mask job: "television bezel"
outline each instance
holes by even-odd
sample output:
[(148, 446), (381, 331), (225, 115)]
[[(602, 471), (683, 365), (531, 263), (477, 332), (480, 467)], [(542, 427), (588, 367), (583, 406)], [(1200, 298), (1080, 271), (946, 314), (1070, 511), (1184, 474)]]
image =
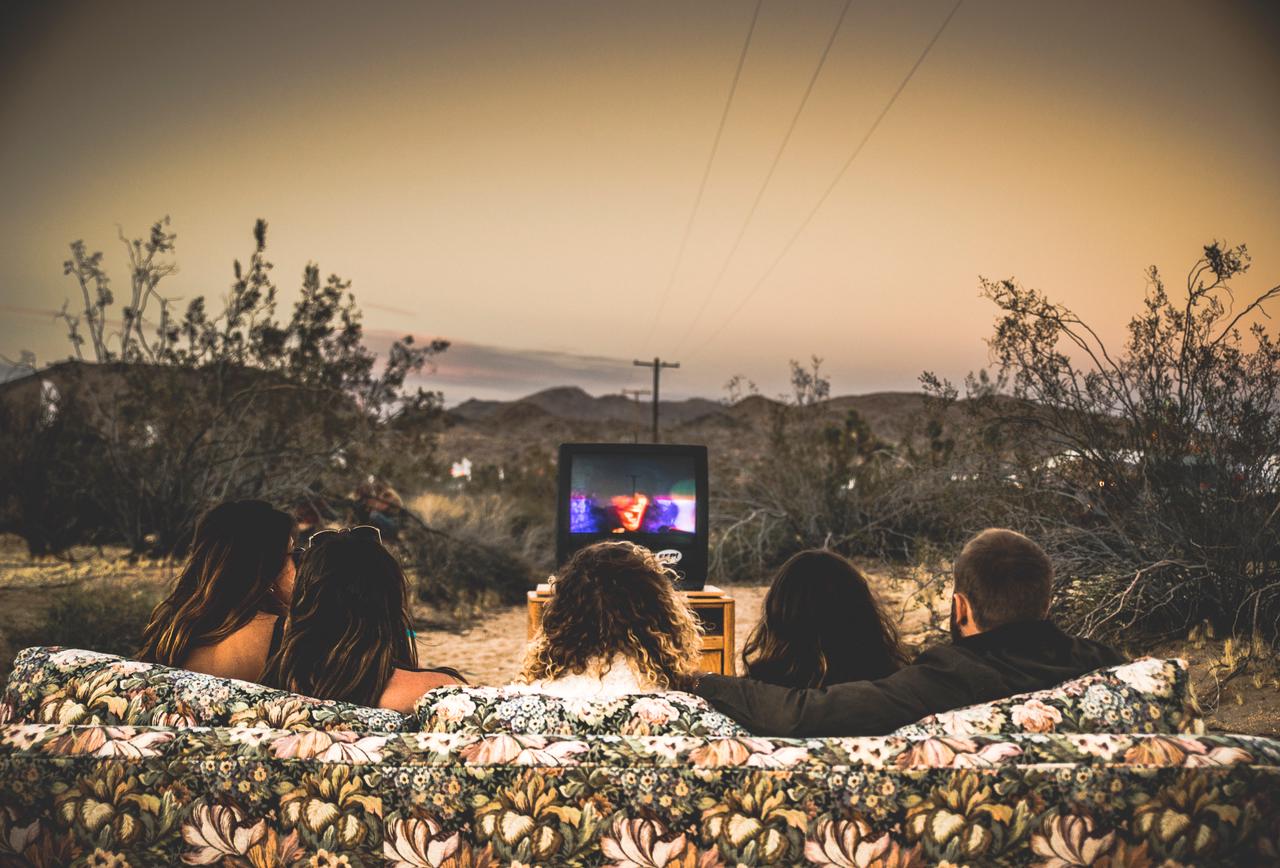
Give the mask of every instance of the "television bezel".
[(702, 578), (692, 581), (687, 580), (688, 573), (677, 564), (673, 568), (686, 577), (678, 586), (685, 590), (699, 590), (705, 585), (709, 548), (709, 494), (707, 450), (706, 445), (634, 443), (562, 443), (559, 448), (557, 468), (558, 476), (556, 514), (556, 566), (562, 566), (574, 552), (597, 541), (607, 539), (625, 539), (647, 547), (656, 552), (670, 546), (671, 535), (635, 532), (615, 533), (574, 534), (569, 532), (568, 504), (572, 489), (572, 461), (577, 456), (602, 455), (606, 456), (647, 455), (693, 458), (695, 486), (695, 532), (688, 548), (699, 554), (704, 566)]

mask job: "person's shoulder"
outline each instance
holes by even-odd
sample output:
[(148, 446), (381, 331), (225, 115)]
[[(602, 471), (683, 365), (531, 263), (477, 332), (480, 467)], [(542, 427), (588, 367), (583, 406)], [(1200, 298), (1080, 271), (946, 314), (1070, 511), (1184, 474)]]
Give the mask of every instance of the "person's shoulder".
[(460, 680), (445, 672), (426, 670), (413, 670), (396, 668), (393, 672), (378, 703), (380, 707), (393, 709), (406, 714), (412, 713), (414, 706), (419, 698), (428, 691), (439, 687), (464, 684)]
[(950, 642), (943, 642), (932, 646), (919, 653), (911, 662), (871, 683), (890, 686), (950, 684), (957, 681), (981, 676), (989, 667), (981, 654), (961, 644)]
[(952, 665), (957, 660), (972, 658), (977, 656), (973, 650), (952, 642), (944, 642), (931, 646), (922, 651), (909, 663), (887, 677), (920, 667), (935, 667)]
[(230, 635), (228, 639), (239, 637), (247, 639), (264, 635), (269, 639), (278, 621), (282, 616), (266, 612), (257, 612), (248, 622)]
[(272, 635), (278, 616), (267, 613), (258, 613), (245, 624), (215, 644), (201, 646), (192, 650), (183, 664), (183, 668), (221, 677), (254, 682), (261, 677)]

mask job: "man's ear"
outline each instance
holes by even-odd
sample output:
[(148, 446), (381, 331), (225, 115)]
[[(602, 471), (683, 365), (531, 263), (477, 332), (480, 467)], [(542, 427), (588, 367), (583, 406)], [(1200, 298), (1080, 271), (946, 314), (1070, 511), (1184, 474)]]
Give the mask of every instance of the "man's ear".
[(954, 592), (953, 597), (957, 623), (962, 636), (970, 636), (982, 632), (976, 618), (971, 603), (965, 594), (961, 592)]

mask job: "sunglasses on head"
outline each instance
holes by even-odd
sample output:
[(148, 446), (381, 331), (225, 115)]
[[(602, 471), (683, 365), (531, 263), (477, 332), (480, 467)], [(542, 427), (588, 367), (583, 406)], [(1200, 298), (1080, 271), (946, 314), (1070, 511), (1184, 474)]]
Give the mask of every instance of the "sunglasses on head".
[(312, 534), (305, 545), (296, 547), (289, 553), (297, 568), (302, 556), (307, 550), (327, 541), (332, 540), (342, 534), (349, 534), (353, 537), (363, 539), (369, 539), (381, 544), (382, 538), (380, 530), (376, 527), (369, 525), (360, 525), (347, 528), (337, 529), (325, 529)]

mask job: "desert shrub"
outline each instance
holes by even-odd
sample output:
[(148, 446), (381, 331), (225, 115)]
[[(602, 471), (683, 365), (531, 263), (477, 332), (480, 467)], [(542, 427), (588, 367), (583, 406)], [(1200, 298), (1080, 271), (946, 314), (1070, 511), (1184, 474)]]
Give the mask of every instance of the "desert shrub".
[(535, 512), (518, 498), (500, 492), (463, 490), (448, 492), (428, 492), (412, 500), (411, 507), (431, 528), (454, 536), (499, 548), (533, 567), (550, 571), (552, 557), (554, 493), (546, 507)]
[[(7, 628), (4, 634), (11, 653), (33, 645), (56, 645), (129, 656), (138, 650), (141, 636), (152, 611), (163, 595), (163, 587), (151, 583), (113, 582), (53, 589), (48, 592), (47, 608), (34, 619), (20, 626)], [(5, 660), (2, 667), (7, 669), (11, 661)]]
[(521, 525), (516, 507), (498, 495), (455, 492), (451, 494), (431, 493), (420, 496), (412, 504), (412, 512), (422, 516), (422, 523), (406, 527), (399, 544), (413, 566), (418, 600), (460, 613), (495, 604), (521, 602), (527, 590), (546, 573), (539, 570), (547, 567), (547, 535), (540, 529)]
[[(48, 414), (38, 401), (0, 400), (0, 530), (18, 534), (34, 556), (62, 552), (79, 543), (97, 544), (107, 541), (110, 518), (91, 494), (97, 487), (85, 478), (99, 465), (89, 457), (101, 451), (101, 437), (79, 412)], [(32, 390), (41, 388), (39, 383), (31, 383)]]
[[(983, 281), (984, 293), (1000, 310), (991, 345), (997, 377), (969, 380), (967, 408), (978, 433), (965, 457), (975, 469), (965, 493), (968, 511), (979, 523), (1004, 524), (1029, 532), (1049, 549), (1059, 567), (1059, 615), (1081, 632), (1106, 636), (1172, 636), (1206, 620), (1224, 634), (1242, 631), (1276, 637), (1280, 632), (1280, 390), (1280, 346), (1258, 318), (1280, 294), (1280, 285), (1238, 304), (1231, 283), (1250, 267), (1246, 249), (1213, 243), (1188, 276), (1184, 295), (1175, 299), (1153, 266), (1142, 309), (1130, 320), (1123, 348), (1111, 348), (1074, 312), (1013, 281)], [(927, 374), (925, 384), (941, 402), (954, 401), (960, 390)]]
[[(409, 485), (433, 466), (440, 407), (439, 393), (406, 387), (406, 380), (448, 346), (443, 340), (416, 347), (411, 336), (395, 343), (381, 361), (365, 347), (361, 317), (348, 283), (333, 275), (322, 281), (317, 265), (305, 267), (299, 299), (286, 319), (276, 317), (277, 291), (266, 256), (266, 223), (258, 220), (254, 230), (255, 247), (245, 269), (236, 261), (231, 289), (220, 312), (209, 311), (203, 296), (192, 299), (179, 317), (158, 287), (175, 268), (169, 258), (176, 240), (166, 221), (156, 222), (147, 238), (124, 241), (130, 269), (128, 297), (118, 306), (100, 253), (89, 254), (77, 240), (64, 267), (80, 288), (82, 309), (62, 314), (77, 361), (56, 366), (6, 388), (3, 470), (6, 493), (0, 525), (25, 536), (33, 552), (56, 551), (79, 541), (121, 542), (135, 552), (180, 553), (199, 513), (218, 502), (252, 496), (284, 504), (342, 498), (369, 476)], [(29, 394), (43, 377), (57, 389), (56, 401)], [(111, 332), (107, 320), (119, 316), (122, 326)]]
[[(912, 559), (918, 546), (947, 536), (952, 526), (938, 480), (950, 472), (943, 456), (945, 445), (918, 455), (909, 440), (896, 444), (881, 439), (855, 410), (836, 415), (828, 406), (830, 384), (821, 371), (821, 360), (814, 358), (809, 368), (791, 362), (793, 392), (788, 400), (772, 409), (767, 447), (737, 471), (719, 467), (718, 509), (713, 516), (714, 530), (713, 569), (716, 575), (737, 581), (760, 576), (799, 550), (816, 547), (829, 548), (848, 555), (896, 559)], [(939, 428), (930, 442), (945, 443)]]

